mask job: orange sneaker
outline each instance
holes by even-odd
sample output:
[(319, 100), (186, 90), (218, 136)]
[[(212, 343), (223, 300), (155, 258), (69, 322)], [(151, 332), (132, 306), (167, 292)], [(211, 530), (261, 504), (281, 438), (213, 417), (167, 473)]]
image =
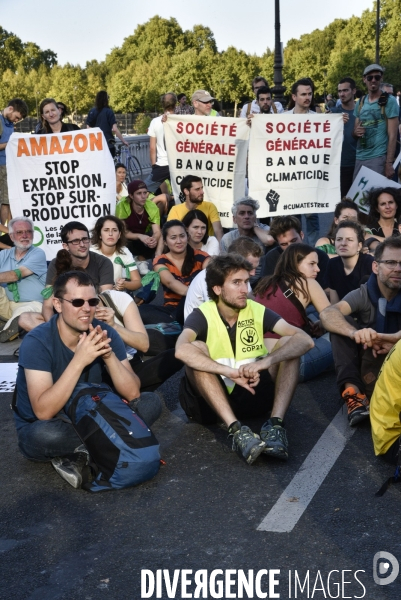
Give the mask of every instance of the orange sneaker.
[(347, 405), (348, 417), (349, 422), (350, 426), (354, 426), (361, 421), (369, 417), (369, 401), (365, 394), (357, 393), (353, 387), (347, 387), (342, 394), (342, 397)]

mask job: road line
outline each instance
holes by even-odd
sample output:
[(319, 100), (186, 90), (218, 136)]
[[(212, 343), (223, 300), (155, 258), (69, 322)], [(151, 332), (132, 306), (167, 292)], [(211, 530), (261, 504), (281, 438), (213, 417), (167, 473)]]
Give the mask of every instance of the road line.
[(349, 427), (346, 408), (340, 409), (309, 454), (292, 480), (270, 511), (259, 525), (257, 530), (264, 531), (287, 533), (292, 531), (333, 466), (347, 443), (354, 433), (356, 429)]

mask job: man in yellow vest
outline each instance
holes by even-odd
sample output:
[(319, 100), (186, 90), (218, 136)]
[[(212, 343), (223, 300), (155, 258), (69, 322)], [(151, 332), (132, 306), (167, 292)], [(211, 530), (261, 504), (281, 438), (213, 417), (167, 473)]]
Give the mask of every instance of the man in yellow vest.
[[(192, 312), (185, 321), (184, 329), (177, 342), (175, 355), (187, 366), (180, 388), (180, 402), (188, 417), (203, 424), (214, 423), (220, 419), (225, 423), (233, 440), (233, 449), (250, 464), (263, 452), (271, 456), (286, 460), (288, 456), (288, 444), (283, 420), (292, 398), (298, 379), (299, 357), (313, 347), (313, 341), (305, 332), (289, 324), (274, 312), (247, 298), (249, 277), (252, 265), (236, 253), (215, 256), (208, 265), (206, 275), (208, 294), (211, 299)], [(271, 415), (261, 428), (260, 436), (252, 432), (250, 428), (241, 424), (239, 418), (264, 415), (271, 411)], [(264, 334), (271, 331), (282, 336), (269, 354), (264, 343)]]
[(191, 98), (194, 109), (195, 116), (208, 116), (217, 117), (221, 116), (212, 108), (215, 98), (211, 96), (209, 92), (205, 90), (197, 90), (192, 94), (192, 98)]

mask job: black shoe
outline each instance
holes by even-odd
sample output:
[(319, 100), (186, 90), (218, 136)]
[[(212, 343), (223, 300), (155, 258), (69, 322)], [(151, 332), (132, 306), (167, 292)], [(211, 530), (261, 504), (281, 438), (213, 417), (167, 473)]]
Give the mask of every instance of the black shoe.
[(253, 433), (251, 429), (247, 426), (243, 426), (239, 423), (237, 428), (230, 427), (229, 434), (233, 436), (232, 445), (232, 449), (237, 452), (239, 456), (243, 458), (249, 465), (253, 463), (264, 450), (265, 446), (264, 442), (259, 437), (257, 434)]
[(265, 445), (264, 453), (270, 456), (284, 460), (288, 460), (288, 443), (286, 431), (281, 425), (273, 425), (270, 419), (262, 426), (260, 437), (264, 441)]
[(76, 452), (63, 457), (57, 457), (52, 459), (51, 462), (57, 473), (73, 487), (76, 489), (80, 488), (82, 484), (82, 472), (88, 461), (88, 452)]

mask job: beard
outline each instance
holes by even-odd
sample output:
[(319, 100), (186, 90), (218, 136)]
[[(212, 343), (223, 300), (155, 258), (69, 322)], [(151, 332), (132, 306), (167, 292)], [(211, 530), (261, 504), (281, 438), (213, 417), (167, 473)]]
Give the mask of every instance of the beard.
[(33, 245), (33, 241), (30, 241), (25, 244), (19, 243), (21, 242), (14, 242), (15, 249), (16, 248), (20, 250), (29, 250), (32, 246)]

